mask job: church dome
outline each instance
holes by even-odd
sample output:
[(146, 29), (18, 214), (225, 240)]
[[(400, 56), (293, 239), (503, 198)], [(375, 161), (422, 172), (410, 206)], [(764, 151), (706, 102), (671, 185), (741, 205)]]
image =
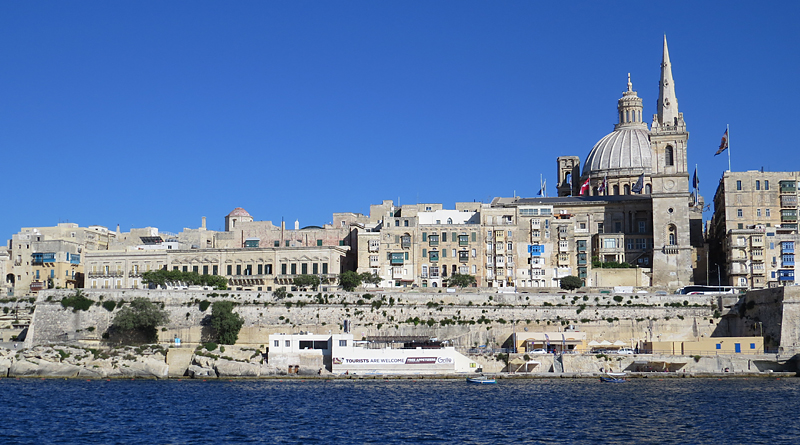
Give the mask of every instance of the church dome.
[(615, 126), (614, 131), (597, 142), (589, 154), (584, 165), (583, 177), (590, 176), (594, 177), (609, 176), (638, 176), (643, 173), (651, 173), (652, 157), (652, 150), (650, 145), (648, 129), (642, 118), (642, 100), (632, 88), (629, 73), (628, 76), (627, 91), (623, 92), (623, 97), (618, 100), (618, 112), (619, 122)]
[(240, 207), (238, 207), (231, 211), (228, 216), (237, 216), (241, 217), (243, 216), (250, 217), (251, 215), (244, 209)]
[(652, 158), (652, 152), (649, 140), (649, 132), (645, 127), (632, 126), (628, 127), (621, 127), (607, 135), (597, 142), (589, 154), (584, 165), (584, 175), (588, 174), (594, 177), (606, 175), (611, 176), (632, 176), (651, 172)]

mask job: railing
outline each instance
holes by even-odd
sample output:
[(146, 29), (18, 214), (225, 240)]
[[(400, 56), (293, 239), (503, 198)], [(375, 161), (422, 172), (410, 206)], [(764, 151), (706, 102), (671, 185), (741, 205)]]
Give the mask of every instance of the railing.
[(677, 254), (679, 253), (679, 249), (677, 245), (667, 245), (663, 247), (662, 252), (665, 254)]

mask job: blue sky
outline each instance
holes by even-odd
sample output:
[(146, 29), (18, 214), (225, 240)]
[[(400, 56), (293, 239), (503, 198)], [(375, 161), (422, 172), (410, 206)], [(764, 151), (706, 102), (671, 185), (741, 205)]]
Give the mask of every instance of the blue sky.
[(0, 238), (8, 238), (23, 226), (50, 226), (63, 221), (123, 228), (153, 226), (172, 232), (199, 227), (201, 216), (208, 217), (208, 229), (223, 229), (225, 214), (242, 206), (258, 220), (299, 220), (302, 226), (328, 223), (333, 212), (368, 213), (370, 205), (388, 198), (402, 203), (439, 202), (451, 209), (456, 201), (487, 201), (496, 196), (536, 196), (541, 173), (554, 196), (556, 155), (579, 155), (582, 163), (595, 142), (614, 129), (617, 100), (626, 87), (627, 72), (645, 105), (645, 116), (655, 113), (663, 33), (667, 33), (679, 105), (689, 128), (689, 163), (698, 165), (702, 194), (710, 203), (728, 156), (713, 156), (726, 125), (731, 124), (732, 169), (800, 170), (792, 130), (797, 123), (800, 2), (781, 2), (767, 7), (751, 2), (584, 2), (371, 1), (213, 2), (5, 2), (0, 3), (0, 142), (5, 200), (0, 221)]

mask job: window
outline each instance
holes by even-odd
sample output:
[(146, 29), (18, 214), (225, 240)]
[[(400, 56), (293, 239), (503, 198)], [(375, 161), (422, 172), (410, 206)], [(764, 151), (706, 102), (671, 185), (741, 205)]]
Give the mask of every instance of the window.
[(764, 190), (769, 190), (769, 180), (764, 180)]
[(757, 212), (756, 210), (757, 217), (761, 217), (761, 209), (757, 209)]
[(308, 274), (308, 263), (302, 263), (301, 266), (301, 274), (306, 275), (304, 274)]
[(625, 184), (623, 187), (624, 193), (625, 195), (629, 195), (630, 193), (630, 186), (629, 184)]
[(326, 263), (322, 263), (322, 274), (327, 274), (328, 272), (328, 264)]
[(442, 242), (447, 242), (447, 234), (446, 232), (442, 232), (441, 239)]
[(743, 210), (741, 209), (737, 209), (737, 217), (741, 218), (742, 216), (743, 218)]
[(290, 247), (290, 240), (285, 240), (285, 247)]
[(278, 247), (280, 247), (280, 243), (279, 240), (276, 240), (273, 242), (273, 246), (277, 248)]
[(208, 265), (204, 265), (203, 268), (203, 275), (208, 275)]
[(646, 233), (646, 222), (644, 221), (639, 221), (638, 223), (639, 229), (639, 233)]
[(617, 247), (616, 243), (616, 239), (612, 238), (606, 238), (604, 239), (603, 240), (603, 247), (607, 249), (613, 249)]
[(291, 342), (290, 340), (286, 340), (285, 343), (285, 347), (289, 347), (291, 346)]
[(319, 239), (317, 240), (316, 241), (316, 245), (319, 246), (323, 246), (323, 240)]
[(421, 277), (423, 278), (427, 278), (428, 276), (428, 267), (425, 265), (423, 265), (421, 269)]
[(339, 340), (339, 346), (342, 347), (346, 347), (347, 345), (347, 340)]
[(407, 227), (409, 226), (409, 220), (404, 220), (404, 226)]
[(218, 275), (218, 265), (213, 265), (212, 270), (212, 274), (214, 275)]
[(665, 150), (665, 165), (668, 166), (673, 166), (674, 162), (673, 157), (674, 159), (673, 147), (669, 145), (668, 144)]
[(298, 274), (297, 273), (297, 265), (298, 264), (294, 263), (290, 265), (291, 274), (294, 275)]
[(427, 257), (427, 249), (422, 249), (422, 257), (425, 258)]
[(232, 275), (232, 265), (227, 265), (227, 275)]
[(287, 273), (287, 264), (281, 264), (281, 273), (282, 275), (286, 275)]
[(242, 266), (240, 265), (236, 265), (236, 275), (242, 275), (241, 270), (242, 270)]
[(765, 209), (765, 215), (766, 217), (770, 217), (771, 216), (770, 213), (770, 209)]
[(756, 180), (755, 182), (755, 186), (756, 190), (761, 190), (761, 184), (759, 180)]
[(670, 225), (668, 228), (668, 233), (669, 245), (677, 245), (676, 231), (676, 227), (674, 225)]
[(742, 190), (742, 182), (741, 180), (737, 180), (736, 183), (736, 190)]

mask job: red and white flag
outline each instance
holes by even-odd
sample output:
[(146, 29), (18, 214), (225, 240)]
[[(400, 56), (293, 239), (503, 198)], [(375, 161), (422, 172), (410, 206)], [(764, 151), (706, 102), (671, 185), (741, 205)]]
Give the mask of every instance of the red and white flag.
[(588, 190), (589, 188), (590, 182), (590, 178), (586, 178), (588, 179), (582, 184), (579, 195), (583, 196)]

